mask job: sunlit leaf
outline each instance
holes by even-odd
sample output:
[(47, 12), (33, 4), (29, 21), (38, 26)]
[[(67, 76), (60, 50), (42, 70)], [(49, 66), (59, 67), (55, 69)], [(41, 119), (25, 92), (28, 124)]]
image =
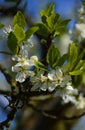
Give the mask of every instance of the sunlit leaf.
[(22, 12), (18, 11), (16, 15), (14, 16), (13, 23), (14, 27), (17, 23), (20, 27), (24, 28), (26, 25), (26, 23), (24, 15), (23, 16)]
[(35, 26), (33, 27), (32, 27), (25, 32), (25, 36), (26, 34), (25, 39), (25, 40), (29, 39), (38, 29), (38, 28), (39, 27)]
[(77, 65), (76, 64), (75, 70), (81, 69), (85, 63), (85, 60), (80, 60)]
[(36, 61), (36, 67), (39, 69), (43, 70), (47, 70), (44, 64), (38, 61), (37, 63)]
[(78, 75), (82, 74), (83, 71), (81, 70), (75, 70), (71, 72), (68, 73), (71, 75)]
[(19, 43), (23, 41), (25, 37), (25, 33), (22, 27), (20, 27), (17, 23), (14, 27), (14, 33), (17, 39), (18, 39), (18, 43), (21, 44)]

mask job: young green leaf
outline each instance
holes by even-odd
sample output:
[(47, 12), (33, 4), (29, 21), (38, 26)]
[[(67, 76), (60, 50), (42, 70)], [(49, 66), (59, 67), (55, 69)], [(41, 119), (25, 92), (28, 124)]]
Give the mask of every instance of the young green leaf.
[(38, 27), (38, 29), (37, 33), (40, 35), (44, 36), (48, 36), (50, 33), (49, 28), (48, 30), (47, 26), (42, 23), (38, 23), (36, 26)]
[(83, 72), (82, 75), (82, 81), (85, 86), (85, 72)]
[(9, 32), (11, 33), (9, 34), (7, 43), (8, 47), (11, 51), (12, 53), (16, 54), (18, 52), (18, 48), (17, 39), (13, 32)]
[(67, 59), (68, 55), (66, 54), (65, 54), (59, 58), (58, 66), (62, 66), (65, 62)]
[(70, 21), (69, 19), (63, 20), (59, 20), (58, 18), (58, 20), (55, 24), (54, 26), (55, 30), (55, 36), (58, 35), (60, 35), (64, 33), (67, 25)]
[(71, 72), (68, 73), (71, 75), (78, 75), (82, 74), (83, 71), (81, 70), (75, 70)]
[(19, 44), (20, 44), (21, 41), (22, 43), (23, 39), (24, 41), (25, 35), (24, 29), (17, 24), (14, 26), (14, 33), (17, 39)]
[(68, 67), (70, 71), (72, 70), (76, 63), (78, 56), (78, 50), (75, 44), (76, 43), (72, 43), (70, 46), (68, 57)]
[(40, 13), (41, 18), (44, 16), (48, 17), (49, 16), (54, 13), (54, 3), (53, 3), (51, 4), (50, 4), (46, 10), (41, 10)]
[(36, 67), (39, 69), (47, 71), (47, 70), (44, 64), (38, 61), (37, 63), (36, 61)]
[(49, 27), (49, 25), (52, 26), (49, 24), (52, 24), (54, 20), (53, 21), (55, 13), (54, 12), (54, 4), (53, 3), (45, 10), (41, 10), (40, 15), (43, 23), (46, 25), (48, 24)]
[(58, 61), (60, 57), (60, 53), (56, 46), (54, 45), (52, 45), (49, 49), (47, 55), (46, 59), (47, 57), (47, 63), (53, 68), (55, 68), (58, 63)]
[(39, 27), (36, 26), (32, 27), (25, 32), (25, 40), (29, 39), (38, 29), (38, 28)]
[(55, 27), (54, 29), (55, 25), (57, 22), (60, 16), (61, 15), (57, 14), (54, 13), (52, 14), (48, 17), (47, 17), (46, 21), (49, 28), (50, 26), (51, 30), (55, 29)]
[(61, 27), (62, 26), (66, 26), (71, 20), (70, 19), (66, 19), (61, 21), (60, 22)]
[(85, 63), (85, 60), (80, 60), (74, 69), (74, 70), (78, 70), (82, 68)]
[(47, 10), (48, 16), (49, 16), (54, 13), (54, 7), (55, 7), (54, 3), (52, 3), (48, 6)]
[(23, 16), (22, 12), (18, 11), (16, 15), (14, 16), (13, 23), (14, 27), (17, 23), (20, 27), (24, 28), (26, 25), (26, 23), (24, 15)]

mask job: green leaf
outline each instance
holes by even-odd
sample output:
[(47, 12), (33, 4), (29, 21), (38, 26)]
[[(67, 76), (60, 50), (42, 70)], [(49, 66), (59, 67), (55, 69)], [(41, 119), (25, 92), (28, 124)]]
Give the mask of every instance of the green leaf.
[(46, 22), (49, 28), (52, 28), (53, 26), (53, 21), (55, 16), (54, 15), (53, 13), (50, 17), (47, 17)]
[(1, 30), (4, 26), (5, 25), (0, 22), (0, 28)]
[(54, 4), (52, 4), (54, 3), (50, 4), (50, 6), (47, 6), (49, 7), (45, 10), (41, 10), (40, 13), (41, 18), (43, 23), (46, 25), (48, 24), (49, 28), (50, 26), (49, 25), (53, 23), (55, 17), (54, 14), (55, 16), (54, 9)]
[(76, 43), (72, 43), (70, 46), (68, 57), (68, 67), (70, 71), (72, 70), (76, 63), (78, 56), (78, 50), (75, 44)]
[(82, 81), (85, 86), (85, 71), (82, 75)]
[(39, 69), (47, 71), (47, 70), (44, 64), (38, 61), (37, 63), (36, 61), (36, 67)]
[(29, 39), (38, 29), (38, 28), (39, 27), (35, 26), (33, 27), (32, 27), (25, 32), (25, 36), (26, 34), (25, 39), (25, 40)]
[(38, 34), (44, 36), (48, 36), (50, 33), (49, 29), (42, 23), (38, 23), (36, 26), (39, 28), (37, 32)]
[(54, 3), (52, 3), (48, 6), (47, 10), (48, 16), (49, 16), (54, 13), (54, 7), (55, 7)]
[(71, 75), (81, 75), (83, 71), (81, 70), (75, 70), (71, 72), (68, 73)]
[(21, 41), (22, 43), (23, 39), (24, 41), (25, 35), (24, 29), (17, 24), (14, 26), (14, 33), (17, 39), (19, 44), (20, 44)]
[(53, 30), (55, 27), (55, 25), (58, 20), (60, 16), (61, 15), (57, 14), (54, 13), (52, 14), (48, 17), (47, 17), (46, 21), (48, 26)]
[(41, 17), (46, 16), (47, 17), (54, 13), (54, 3), (53, 3), (51, 4), (50, 4), (46, 10), (42, 10), (40, 11), (40, 15)]
[(83, 48), (82, 52), (80, 52), (78, 59), (79, 60), (83, 59), (83, 58), (85, 55), (85, 49)]
[(66, 54), (65, 54), (59, 58), (58, 66), (62, 66), (65, 62), (67, 59), (68, 55)]
[(54, 36), (56, 36), (61, 35), (65, 33), (65, 27), (64, 26), (60, 27), (59, 26), (55, 28)]
[(18, 51), (18, 46), (16, 36), (12, 33), (14, 32), (10, 32), (8, 38), (7, 44), (9, 49), (13, 52), (12, 53), (16, 54)]
[(47, 57), (47, 63), (53, 68), (55, 68), (58, 63), (58, 61), (60, 57), (60, 53), (56, 46), (54, 45), (52, 45), (49, 49), (47, 55), (46, 59)]
[(13, 25), (15, 26), (17, 23), (20, 27), (24, 28), (26, 26), (26, 22), (23, 14), (21, 13), (23, 12), (18, 11), (16, 15), (14, 16)]
[(66, 32), (65, 31), (67, 25), (70, 20), (68, 19), (64, 20), (58, 20), (55, 24), (54, 26), (55, 30), (55, 37), (56, 35), (60, 35)]
[(68, 19), (64, 19), (66, 20), (62, 20), (60, 23), (61, 26), (65, 26), (72, 20)]
[(80, 60), (76, 66), (74, 70), (77, 70), (82, 68), (85, 63), (85, 60)]
[(43, 23), (47, 26), (47, 20), (46, 22), (47, 18), (46, 16), (42, 16), (41, 19)]

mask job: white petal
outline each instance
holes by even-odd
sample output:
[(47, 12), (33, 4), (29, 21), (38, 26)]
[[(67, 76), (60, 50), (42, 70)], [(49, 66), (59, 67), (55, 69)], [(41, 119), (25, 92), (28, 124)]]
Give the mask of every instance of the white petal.
[(78, 24), (75, 24), (76, 29), (80, 31), (85, 30), (85, 24), (81, 23), (76, 23)]
[(53, 84), (49, 83), (48, 85), (48, 89), (50, 93), (51, 92), (55, 90), (56, 86)]
[(28, 50), (24, 49), (21, 49), (20, 52), (22, 56), (23, 57), (27, 58), (28, 56)]
[(12, 67), (12, 71), (15, 72), (19, 72), (20, 71), (20, 67), (15, 65), (13, 66)]
[(62, 71), (60, 70), (62, 69), (57, 69), (56, 72), (57, 77), (61, 78), (63, 75)]
[(47, 83), (42, 83), (41, 87), (39, 88), (43, 91), (46, 91), (47, 89)]
[(25, 81), (26, 77), (25, 73), (19, 72), (16, 76), (16, 81), (20, 82), (21, 83)]
[(41, 75), (41, 82), (47, 81), (47, 77), (42, 74)]
[(66, 87), (66, 83), (62, 81), (61, 83), (60, 81), (60, 87)]
[(33, 71), (27, 71), (26, 75), (27, 73), (27, 76), (33, 77), (35, 74)]
[(81, 35), (84, 39), (85, 37), (85, 30), (82, 30)]
[(31, 55), (30, 60), (37, 61), (38, 61), (38, 57), (36, 56), (32, 56)]
[(54, 80), (56, 79), (56, 74), (55, 76), (56, 72), (55, 70), (51, 70), (48, 74), (48, 79), (53, 81)]
[(16, 55), (12, 57), (12, 60), (15, 61), (20, 61), (21, 59), (21, 55)]
[(65, 75), (63, 79), (64, 82), (67, 83), (70, 81), (71, 81), (71, 76), (69, 75)]
[(52, 81), (54, 80), (54, 74), (52, 74), (48, 73), (48, 79)]

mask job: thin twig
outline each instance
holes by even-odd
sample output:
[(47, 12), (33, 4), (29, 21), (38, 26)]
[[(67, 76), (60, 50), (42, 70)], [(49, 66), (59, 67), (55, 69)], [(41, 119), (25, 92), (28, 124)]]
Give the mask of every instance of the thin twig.
[(0, 51), (1, 54), (10, 55), (12, 56), (12, 53), (4, 51)]

